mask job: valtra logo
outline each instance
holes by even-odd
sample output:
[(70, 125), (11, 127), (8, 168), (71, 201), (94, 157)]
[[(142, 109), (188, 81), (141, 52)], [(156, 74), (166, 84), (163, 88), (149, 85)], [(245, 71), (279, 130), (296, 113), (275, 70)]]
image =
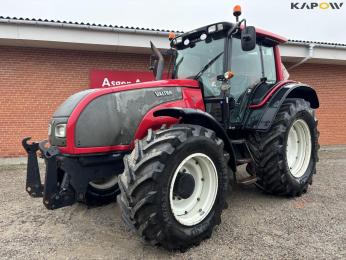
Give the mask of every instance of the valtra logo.
[(307, 10), (319, 10), (317, 9), (324, 10), (337, 10), (342, 8), (343, 4), (343, 2), (291, 2), (291, 9), (294, 10), (302, 10), (300, 9)]

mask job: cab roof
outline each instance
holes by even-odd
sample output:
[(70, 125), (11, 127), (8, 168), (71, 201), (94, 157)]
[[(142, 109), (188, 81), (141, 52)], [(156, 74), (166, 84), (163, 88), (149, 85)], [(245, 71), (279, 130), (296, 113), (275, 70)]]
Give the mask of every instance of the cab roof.
[[(288, 41), (288, 39), (284, 37), (270, 32), (259, 28), (255, 27), (256, 29), (257, 37), (259, 38), (270, 39), (270, 40), (275, 42), (278, 44), (284, 43)], [(187, 32), (182, 34), (177, 37), (183, 37), (183, 38), (189, 35), (194, 34), (200, 32), (208, 32), (208, 28), (215, 25), (215, 26), (222, 25), (223, 30), (227, 30), (231, 28), (235, 25), (234, 23), (226, 22), (218, 22), (220, 23), (215, 23), (204, 26)], [(243, 28), (243, 26), (240, 27)]]
[(258, 37), (267, 38), (269, 38), (277, 42), (278, 42), (278, 44), (284, 43), (288, 41), (288, 39), (284, 37), (273, 33), (262, 29), (260, 28), (255, 27), (256, 29), (256, 33)]

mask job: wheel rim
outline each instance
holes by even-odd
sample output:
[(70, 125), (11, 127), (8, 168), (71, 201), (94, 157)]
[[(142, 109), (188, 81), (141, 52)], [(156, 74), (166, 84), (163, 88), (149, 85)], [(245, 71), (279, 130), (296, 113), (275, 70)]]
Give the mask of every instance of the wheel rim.
[(294, 177), (298, 178), (304, 175), (308, 167), (310, 161), (311, 153), (311, 137), (310, 130), (306, 122), (301, 119), (297, 119), (292, 125), (289, 131), (287, 141), (286, 151), (287, 163), (291, 173)]
[[(200, 223), (210, 212), (214, 204), (216, 198), (218, 187), (218, 177), (216, 168), (212, 160), (207, 155), (200, 153), (195, 153), (184, 159), (177, 168), (173, 176), (170, 186), (170, 204), (172, 212), (176, 220), (183, 225), (190, 226)], [(181, 198), (174, 192), (177, 178), (182, 172), (188, 173), (193, 177), (195, 185), (192, 193), (188, 198), (184, 199)]]
[(89, 185), (97, 189), (101, 190), (105, 190), (110, 188), (114, 186), (118, 183), (118, 176), (116, 175), (107, 179), (103, 179), (92, 181), (89, 182)]

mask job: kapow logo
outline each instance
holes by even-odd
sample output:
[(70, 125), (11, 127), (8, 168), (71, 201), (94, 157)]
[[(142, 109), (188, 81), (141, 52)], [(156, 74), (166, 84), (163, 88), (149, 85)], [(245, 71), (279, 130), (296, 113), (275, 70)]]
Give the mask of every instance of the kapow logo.
[(308, 3), (306, 2), (301, 3), (295, 2), (291, 2), (291, 9), (309, 9), (307, 10), (320, 9), (324, 10), (331, 9), (341, 9), (342, 5), (343, 7), (343, 2), (338, 3), (334, 2), (319, 2), (321, 3), (313, 2)]

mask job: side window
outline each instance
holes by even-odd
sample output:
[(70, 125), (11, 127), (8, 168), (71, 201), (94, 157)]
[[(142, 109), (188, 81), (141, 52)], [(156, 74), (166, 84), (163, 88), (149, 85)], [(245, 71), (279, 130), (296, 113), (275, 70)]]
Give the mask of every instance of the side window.
[(240, 39), (234, 37), (232, 41), (231, 64), (231, 70), (234, 74), (234, 77), (230, 81), (231, 87), (230, 94), (235, 98), (236, 102), (240, 99), (242, 95), (246, 90), (246, 89), (255, 84), (261, 79), (262, 72), (261, 67), (260, 53), (260, 49), (257, 44), (255, 49), (251, 51), (242, 51)]
[(267, 79), (267, 83), (275, 83), (277, 79), (276, 77), (276, 73), (275, 58), (274, 51), (273, 47), (268, 47), (262, 46), (263, 60), (264, 70), (264, 74)]

